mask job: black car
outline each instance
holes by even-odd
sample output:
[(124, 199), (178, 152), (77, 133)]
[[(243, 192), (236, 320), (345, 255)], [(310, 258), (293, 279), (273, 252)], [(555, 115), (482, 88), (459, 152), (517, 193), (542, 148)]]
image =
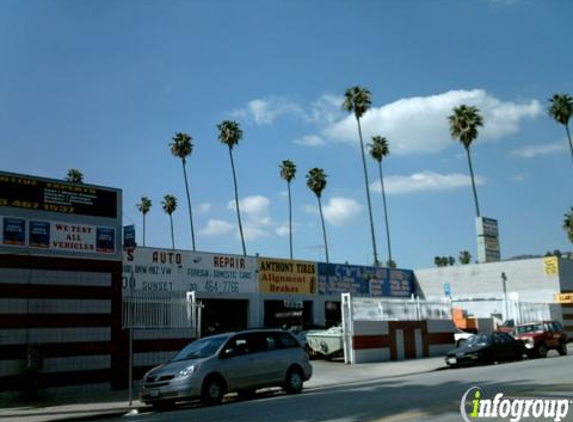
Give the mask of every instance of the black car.
[(455, 367), (463, 365), (478, 364), (489, 364), (502, 361), (509, 361), (520, 360), (525, 352), (523, 341), (516, 340), (507, 333), (499, 332), (495, 332), (491, 334), (477, 334), (467, 339), (462, 346), (449, 351), (444, 359), (449, 366)]

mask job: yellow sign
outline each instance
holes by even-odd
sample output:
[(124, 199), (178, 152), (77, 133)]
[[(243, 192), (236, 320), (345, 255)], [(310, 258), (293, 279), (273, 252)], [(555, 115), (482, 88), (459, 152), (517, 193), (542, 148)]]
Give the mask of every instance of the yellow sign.
[(551, 276), (559, 274), (558, 261), (559, 260), (555, 257), (549, 257), (544, 259), (544, 269), (545, 275)]
[(317, 264), (313, 262), (261, 258), (259, 261), (259, 276), (260, 290), (262, 293), (313, 294), (316, 292)]
[(555, 294), (554, 297), (554, 301), (557, 303), (573, 303), (573, 293), (562, 293), (560, 294)]

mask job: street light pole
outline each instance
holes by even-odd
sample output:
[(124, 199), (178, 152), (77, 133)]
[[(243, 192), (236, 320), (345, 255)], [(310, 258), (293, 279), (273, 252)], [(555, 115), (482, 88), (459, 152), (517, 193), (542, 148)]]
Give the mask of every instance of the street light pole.
[(505, 314), (505, 320), (509, 320), (509, 310), (508, 305), (507, 288), (506, 284), (507, 278), (505, 272), (502, 272), (501, 275), (503, 292), (504, 296)]

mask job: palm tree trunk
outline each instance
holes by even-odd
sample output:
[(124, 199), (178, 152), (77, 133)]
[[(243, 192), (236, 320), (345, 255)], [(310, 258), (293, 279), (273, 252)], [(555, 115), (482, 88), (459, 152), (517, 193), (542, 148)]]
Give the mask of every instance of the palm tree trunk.
[(171, 231), (172, 245), (172, 249), (175, 249), (174, 234), (173, 223), (172, 214), (169, 214), (170, 222)]
[(234, 162), (232, 154), (232, 150), (229, 146), (229, 154), (231, 163), (233, 179), (234, 183), (234, 189), (236, 208), (237, 215), (240, 234), (242, 246), (243, 254), (245, 257), (247, 255), (244, 237), (243, 231), (240, 214), (239, 203), (239, 198), (238, 191), (236, 174), (235, 169)]
[(474, 175), (470, 152), (469, 147), (466, 147), (467, 156), (471, 178), (472, 185), (475, 204), (476, 209), (477, 217), (481, 217), (479, 206), (476, 187), (475, 184)]
[(361, 127), (360, 123), (360, 119), (357, 117), (360, 145), (361, 154), (363, 166), (364, 175), (366, 191), (367, 201), (370, 223), (370, 227), (372, 240), (374, 259), (374, 265), (378, 266), (379, 264), (376, 245), (373, 219), (371, 201), (369, 189), (367, 170), (364, 148)]
[(326, 232), (322, 208), (321, 201), (320, 197), (317, 197), (318, 201), (320, 215), (324, 242), (326, 262), (328, 265), (329, 261), (328, 246)]
[(389, 255), (389, 262), (393, 261), (391, 248), (390, 235), (389, 224), (388, 219), (387, 204), (386, 200), (384, 183), (383, 176), (382, 167), (382, 163), (383, 162), (379, 161), (379, 171), (381, 186), (383, 201), (385, 221), (387, 238), (388, 251)]
[(143, 247), (145, 247), (146, 243), (145, 239), (146, 229), (146, 216), (144, 212), (143, 214)]
[(573, 160), (573, 144), (571, 138), (570, 132), (568, 124), (565, 125), (567, 135), (570, 148), (572, 158)]
[(292, 229), (292, 210), (291, 193), (291, 189), (290, 182), (287, 182), (288, 190), (289, 210), (289, 231), (290, 251), (290, 258), (292, 261), (293, 257), (293, 250)]
[(184, 176), (186, 192), (188, 205), (189, 214), (191, 231), (192, 244), (192, 248), (194, 252), (196, 249), (195, 245), (194, 224), (193, 226), (192, 210), (189, 190), (187, 177), (186, 170), (185, 162), (186, 161), (182, 160)]

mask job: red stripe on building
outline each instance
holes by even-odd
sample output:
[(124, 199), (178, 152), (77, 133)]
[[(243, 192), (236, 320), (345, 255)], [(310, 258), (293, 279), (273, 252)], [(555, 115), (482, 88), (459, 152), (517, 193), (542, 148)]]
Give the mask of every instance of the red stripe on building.
[(368, 349), (386, 348), (390, 347), (390, 340), (388, 335), (357, 335), (353, 337), (353, 349), (357, 350)]

